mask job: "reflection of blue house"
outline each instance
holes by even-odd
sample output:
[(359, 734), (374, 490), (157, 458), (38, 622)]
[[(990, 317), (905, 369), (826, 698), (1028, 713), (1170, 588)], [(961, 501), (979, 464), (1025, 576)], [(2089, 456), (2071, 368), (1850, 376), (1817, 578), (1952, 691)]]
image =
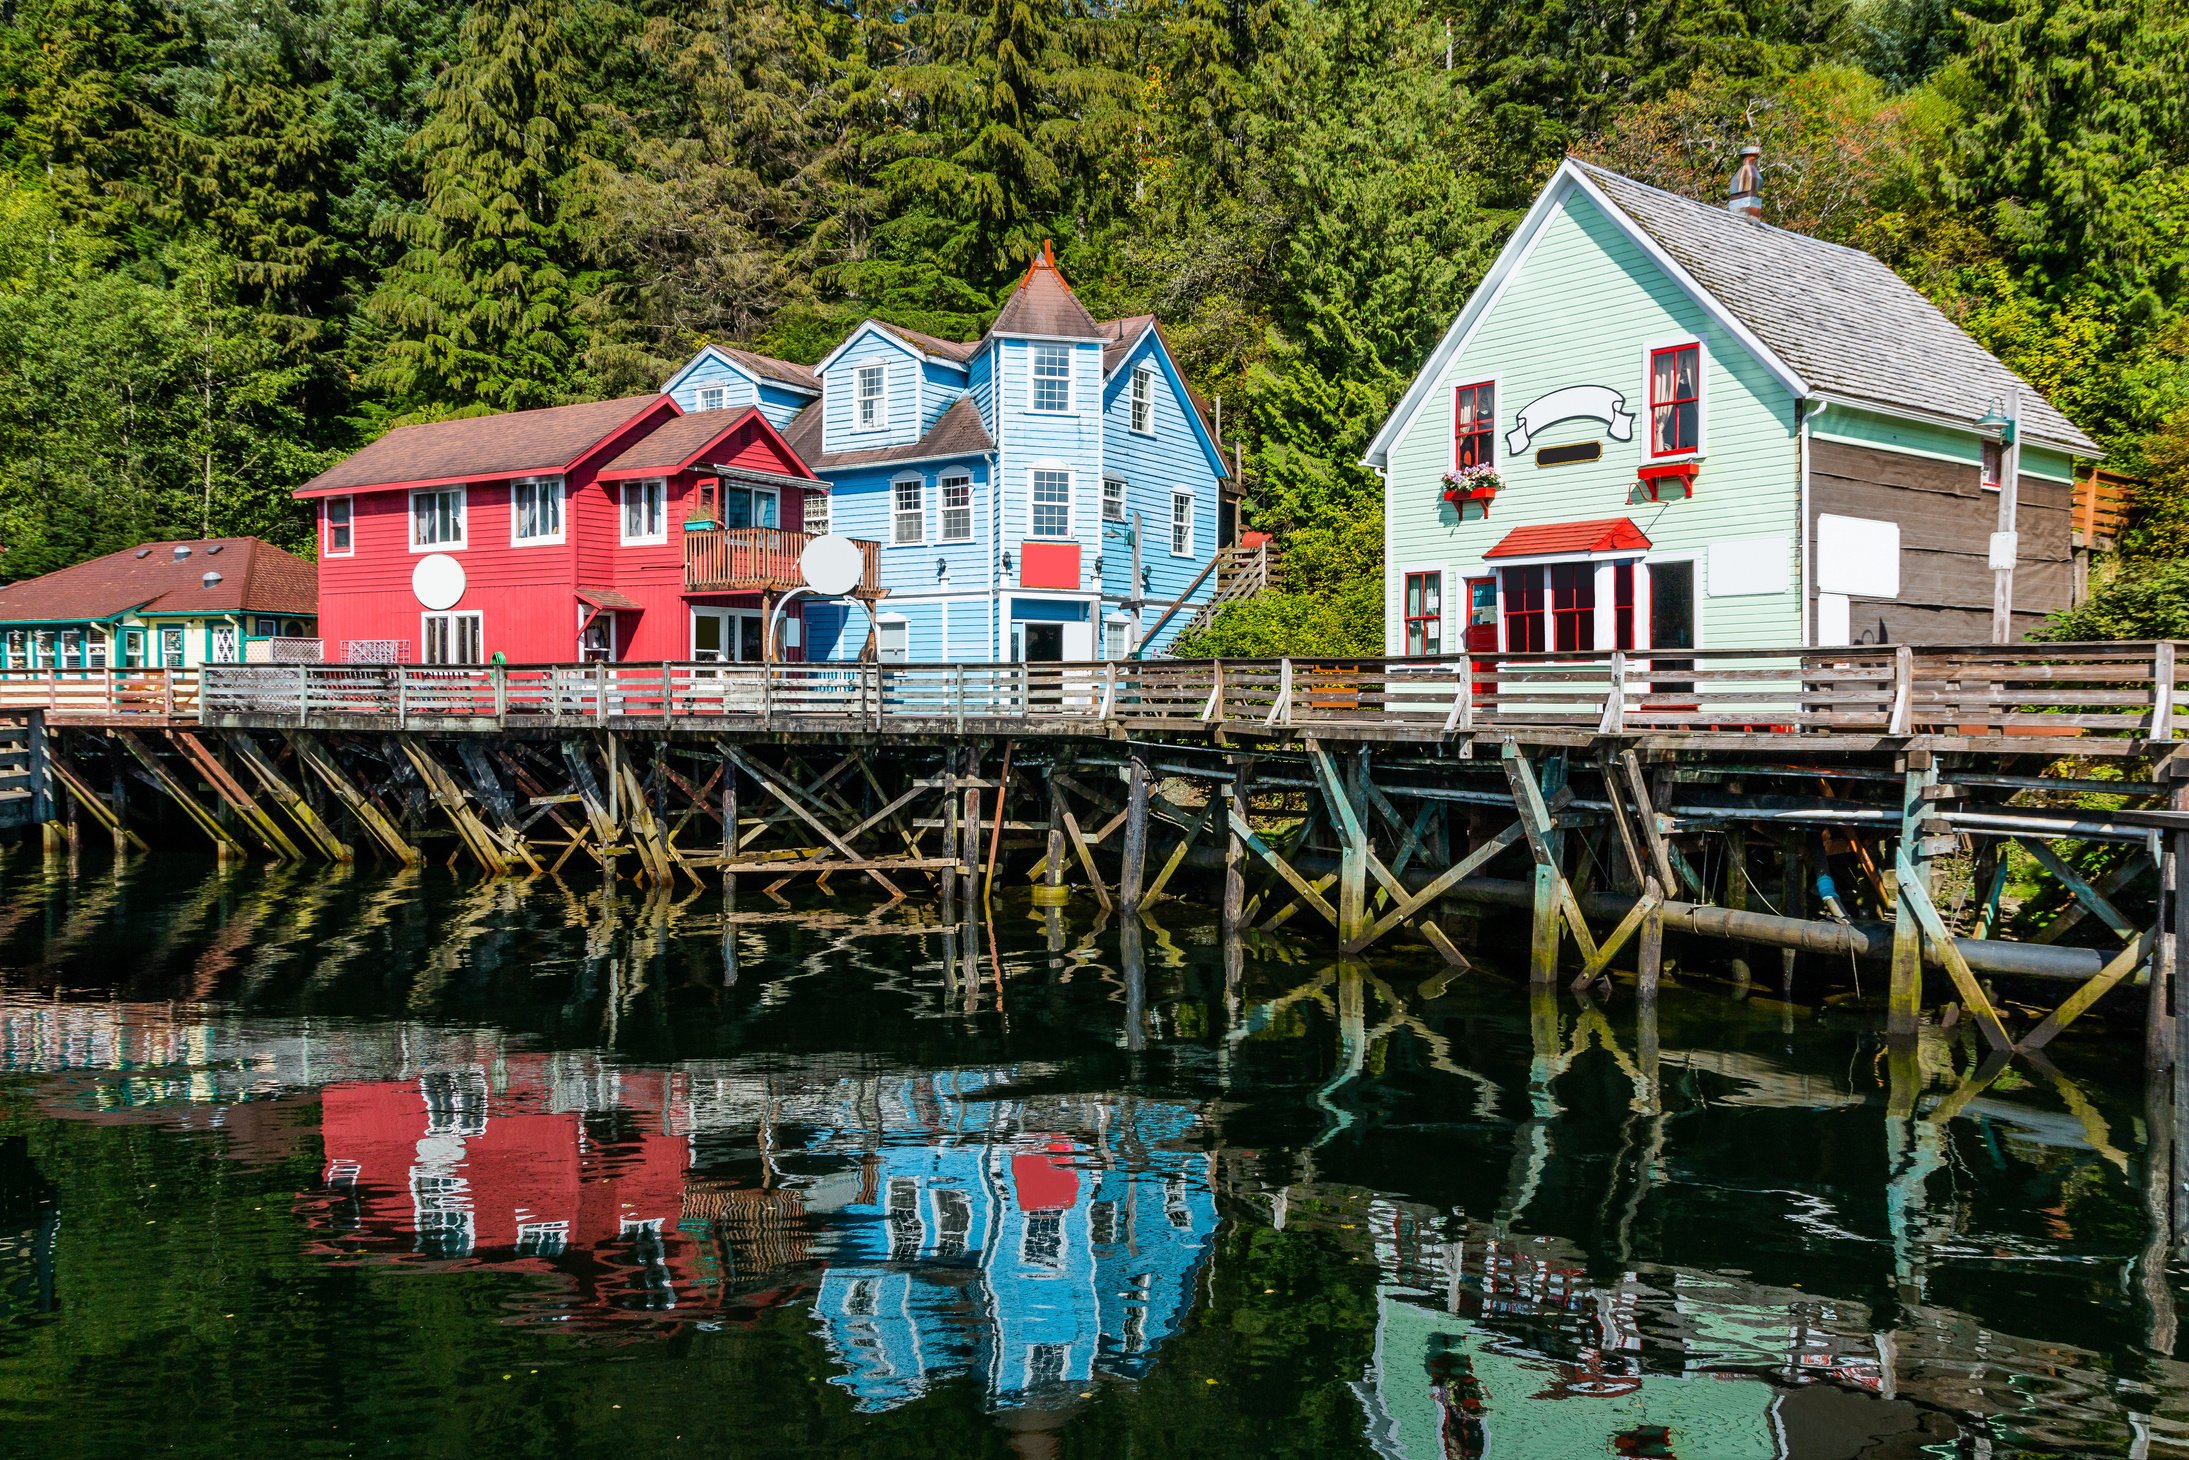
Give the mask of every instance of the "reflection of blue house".
[[(967, 1097), (994, 1081), (969, 1072), (906, 1082), (917, 1087), (897, 1108), (925, 1110), (928, 1142), (916, 1143), (917, 1130), (890, 1130), (872, 1155), (861, 1197), (839, 1211), (844, 1225), (815, 1306), (824, 1333), (861, 1408), (879, 1410), (902, 1404), (942, 1378), (979, 1371), (996, 1401), (1009, 1406), (1052, 1386), (1139, 1375), (1182, 1321), (1216, 1226), (1206, 1153), (1180, 1148), (1196, 1122), (1184, 1106), (1108, 1099), (1067, 1122), (1094, 1130), (1042, 1130), (1059, 1112)], [(840, 1132), (816, 1143), (839, 1151), (852, 1137)]]
[[(981, 340), (954, 343), (869, 319), (814, 368), (709, 345), (663, 387), (685, 412), (757, 406), (830, 488), (828, 530), (878, 544), (883, 601), (876, 649), (884, 660), (923, 662), (1116, 658), (1162, 650), (1192, 613), (1186, 608), (1157, 624), (1161, 604), (1206, 602), (1215, 584), (1202, 574), (1236, 525), (1222, 453), (1150, 315), (1098, 322), (1079, 302), (1047, 253), (1035, 260)], [(806, 608), (806, 659), (855, 659), (867, 648), (865, 614), (837, 603)]]

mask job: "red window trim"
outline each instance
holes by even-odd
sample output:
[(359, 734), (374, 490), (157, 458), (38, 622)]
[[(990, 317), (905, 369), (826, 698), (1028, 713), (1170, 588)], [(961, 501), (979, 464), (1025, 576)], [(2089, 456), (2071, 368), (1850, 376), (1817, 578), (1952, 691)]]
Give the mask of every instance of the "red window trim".
[[(1453, 387), (1452, 397), (1453, 423), (1451, 468), (1456, 471), (1473, 464), (1496, 465), (1496, 382), (1491, 379)], [(1463, 395), (1479, 391), (1489, 392), (1490, 411), (1486, 420), (1478, 416), (1472, 427), (1463, 434), (1460, 429), (1460, 400)], [(1477, 440), (1481, 443), (1475, 462), (1463, 461), (1462, 440)]]
[[(1654, 348), (1649, 351), (1648, 372), (1649, 417), (1648, 424), (1651, 457), (1657, 459), (1689, 456), (1699, 451), (1701, 444), (1701, 415), (1700, 410), (1701, 378), (1700, 342), (1693, 340)], [(1673, 396), (1661, 401), (1657, 395), (1657, 362), (1662, 355), (1691, 350), (1695, 353), (1694, 394), (1685, 396)], [(1659, 407), (1683, 405), (1692, 404), (1695, 408), (1695, 441), (1691, 444), (1661, 451), (1657, 444), (1656, 418)]]
[[(1416, 623), (1425, 625), (1423, 637), (1425, 647), (1419, 652), (1423, 654), (1439, 654), (1443, 652), (1442, 635), (1444, 574), (1440, 569), (1404, 573), (1402, 580), (1402, 651), (1410, 656), (1418, 652), (1412, 647)], [(1416, 580), (1435, 580), (1437, 604), (1435, 610), (1417, 614), (1412, 612), (1413, 588)], [(1437, 642), (1434, 648), (1427, 647), (1430, 626), (1434, 628)]]

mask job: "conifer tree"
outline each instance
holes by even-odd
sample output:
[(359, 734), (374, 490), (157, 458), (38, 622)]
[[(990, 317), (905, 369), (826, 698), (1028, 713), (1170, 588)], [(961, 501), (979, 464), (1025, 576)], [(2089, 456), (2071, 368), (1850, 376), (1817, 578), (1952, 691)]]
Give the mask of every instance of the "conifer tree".
[(407, 247), (371, 300), (372, 313), (388, 331), (376, 377), (403, 407), (445, 410), (530, 408), (562, 400), (571, 386), (578, 346), (571, 268), (575, 233), (564, 193), (579, 123), (579, 98), (592, 82), (573, 41), (574, 15), (564, 0), (476, 0), (460, 28), (456, 57), (434, 86), (425, 123), (412, 144), (423, 170), (424, 202), (385, 225)]

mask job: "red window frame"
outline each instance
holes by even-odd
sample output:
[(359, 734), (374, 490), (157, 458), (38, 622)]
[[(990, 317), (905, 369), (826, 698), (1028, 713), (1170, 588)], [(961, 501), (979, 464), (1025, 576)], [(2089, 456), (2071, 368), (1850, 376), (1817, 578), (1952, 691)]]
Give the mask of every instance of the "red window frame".
[(1587, 652), (1595, 649), (1596, 563), (1585, 562), (1552, 564), (1548, 571), (1548, 595), (1552, 620), (1553, 648), (1559, 652)]
[[(1700, 345), (1694, 342), (1652, 349), (1649, 360), (1650, 444), (1652, 459), (1693, 454), (1700, 449)], [(1658, 361), (1668, 356), (1672, 357), (1670, 393), (1660, 394)], [(1681, 355), (1689, 357), (1688, 390), (1683, 394), (1679, 387)], [(1666, 444), (1669, 425), (1672, 444)]]
[[(1515, 566), (1500, 571), (1506, 653), (1593, 652), (1596, 646), (1596, 561)], [(1620, 613), (1620, 648), (1632, 647), (1632, 565), (1615, 564), (1614, 590)]]
[(1404, 653), (1409, 656), (1442, 654), (1442, 571), (1406, 572), (1403, 583)]
[(1476, 465), (1495, 465), (1495, 382), (1479, 382), (1454, 388), (1453, 404), (1454, 441), (1453, 448), (1453, 470), (1462, 470)]
[(1536, 653), (1545, 651), (1547, 618), (1542, 567), (1510, 567), (1500, 571), (1501, 614), (1505, 633), (1505, 651), (1512, 653)]

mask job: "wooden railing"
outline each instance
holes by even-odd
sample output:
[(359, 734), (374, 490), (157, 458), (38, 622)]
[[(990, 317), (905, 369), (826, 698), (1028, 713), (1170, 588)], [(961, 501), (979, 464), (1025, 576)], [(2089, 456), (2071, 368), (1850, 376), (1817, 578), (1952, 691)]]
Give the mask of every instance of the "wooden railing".
[(201, 682), (199, 669), (104, 668), (77, 670), (0, 670), (0, 710), (35, 709), (42, 712), (48, 722), (137, 722), (154, 724), (197, 723)]
[[(630, 663), (539, 666), (220, 665), (203, 671), (202, 717), (214, 724), (441, 728), (605, 724), (923, 733), (1007, 729), (1013, 733), (1174, 731), (1274, 737), (1312, 731), (1427, 741), (1475, 733), (1622, 734), (1680, 738), (2015, 738), (2032, 750), (2067, 741), (2086, 753), (2119, 753), (2177, 737), (2188, 692), (2172, 642), (1966, 647), (1712, 650), (1680, 654), (1511, 655), (1389, 660), (1130, 661), (1116, 663), (935, 665)], [(103, 681), (95, 674), (70, 684), (0, 683), (0, 708), (13, 696), (65, 719), (91, 719)], [(112, 714), (124, 718), (160, 701), (118, 679)]]
[(2086, 547), (2110, 547), (2125, 524), (2138, 482), (2133, 478), (2093, 468), (2088, 475), (2075, 483), (2072, 522), (2072, 528)]
[[(781, 591), (801, 585), (805, 581), (799, 560), (814, 535), (772, 527), (689, 529), (683, 533), (686, 592)], [(879, 543), (857, 540), (862, 553), (862, 577), (858, 592), (871, 596), (879, 587)]]

